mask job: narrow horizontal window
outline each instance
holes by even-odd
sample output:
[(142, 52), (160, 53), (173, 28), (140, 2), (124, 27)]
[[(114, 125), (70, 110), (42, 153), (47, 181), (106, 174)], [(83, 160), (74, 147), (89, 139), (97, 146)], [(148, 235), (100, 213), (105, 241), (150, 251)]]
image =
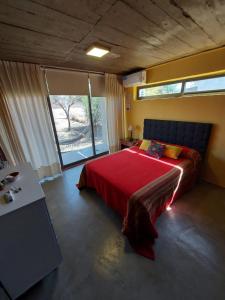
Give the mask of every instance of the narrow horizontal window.
[(137, 88), (137, 100), (151, 99), (166, 98), (170, 97), (188, 95), (192, 94), (215, 93), (221, 93), (221, 92), (225, 93), (225, 75), (220, 75), (222, 76), (207, 77), (199, 79), (190, 79), (173, 82), (159, 85), (155, 85), (141, 86)]
[(198, 80), (188, 81), (185, 82), (184, 90), (184, 94), (195, 93), (213, 92), (220, 91), (224, 91), (225, 89), (225, 76), (222, 76), (218, 77), (210, 78)]
[(174, 83), (161, 85), (144, 87), (142, 88), (143, 87), (138, 88), (138, 99), (149, 98), (164, 97), (172, 95), (177, 95), (181, 93), (182, 87), (182, 82), (177, 82), (179, 83)]

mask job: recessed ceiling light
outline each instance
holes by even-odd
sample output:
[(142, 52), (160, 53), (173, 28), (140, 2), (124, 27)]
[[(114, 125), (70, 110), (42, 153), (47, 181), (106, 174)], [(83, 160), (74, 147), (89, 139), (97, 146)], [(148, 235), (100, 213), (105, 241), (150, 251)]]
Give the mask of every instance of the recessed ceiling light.
[(109, 49), (108, 49), (104, 47), (95, 45), (96, 46), (92, 46), (87, 50), (86, 54), (92, 56), (98, 57), (102, 57), (108, 53), (109, 53)]

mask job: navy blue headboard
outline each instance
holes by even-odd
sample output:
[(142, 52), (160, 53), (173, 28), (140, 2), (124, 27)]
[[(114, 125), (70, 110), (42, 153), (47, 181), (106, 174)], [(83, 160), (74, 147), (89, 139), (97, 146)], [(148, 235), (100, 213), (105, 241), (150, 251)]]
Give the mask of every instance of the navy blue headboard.
[(190, 147), (199, 151), (203, 157), (206, 151), (208, 142), (210, 135), (212, 124), (208, 123), (186, 122), (182, 121), (160, 120), (148, 119), (144, 119), (144, 128), (143, 139), (151, 139), (158, 140), (163, 142), (181, 145)]

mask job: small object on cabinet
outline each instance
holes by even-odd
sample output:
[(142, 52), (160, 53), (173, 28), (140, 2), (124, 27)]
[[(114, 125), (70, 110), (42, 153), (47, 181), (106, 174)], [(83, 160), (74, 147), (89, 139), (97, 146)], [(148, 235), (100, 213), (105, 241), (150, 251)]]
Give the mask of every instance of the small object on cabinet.
[(9, 203), (13, 201), (13, 198), (10, 192), (6, 192), (4, 195), (4, 197), (5, 203)]

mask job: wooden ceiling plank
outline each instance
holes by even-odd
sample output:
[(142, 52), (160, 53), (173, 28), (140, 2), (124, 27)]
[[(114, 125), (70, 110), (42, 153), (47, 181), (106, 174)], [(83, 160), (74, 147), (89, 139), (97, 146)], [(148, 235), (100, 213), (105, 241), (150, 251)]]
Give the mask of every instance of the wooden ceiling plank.
[[(225, 23), (225, 0), (219, 0), (118, 0), (29, 0), (0, 0), (0, 58), (61, 66), (116, 73), (128, 72), (137, 68), (142, 68), (168, 61), (221, 45), (225, 43), (224, 29)], [(87, 47), (96, 41), (111, 48), (111, 53), (101, 59), (97, 59), (86, 56), (85, 51)]]
[(10, 51), (16, 53), (22, 53), (27, 51), (27, 52), (35, 54), (36, 53), (38, 53), (42, 55), (48, 55), (56, 57), (60, 57), (61, 59), (65, 59), (66, 56), (65, 53), (60, 53), (62, 52), (57, 51), (57, 49), (51, 49), (51, 53), (49, 50), (37, 48), (31, 47), (26, 44), (16, 44), (16, 50), (15, 48), (15, 44), (9, 43), (1, 42), (1, 46), (0, 51)]
[[(197, 50), (201, 49), (205, 47), (210, 47), (217, 46), (209, 38), (196, 24), (192, 22), (191, 31), (187, 28), (178, 22), (171, 15), (167, 13), (168, 7), (175, 7), (169, 3), (169, 0), (153, 1), (149, 0), (145, 1), (139, 0), (122, 0), (128, 4), (140, 13), (142, 13), (145, 17), (153, 22), (163, 30), (169, 34), (173, 37), (173, 36)], [(161, 6), (157, 4), (160, 2)]]
[(102, 26), (96, 26), (92, 33), (86, 36), (82, 43), (77, 44), (75, 47), (67, 57), (67, 60), (70, 60), (70, 57), (73, 56), (73, 52), (80, 51), (85, 55), (85, 51), (88, 47), (90, 45), (95, 43), (99, 43), (111, 49), (111, 55), (106, 56), (111, 58), (121, 54), (120, 51), (118, 54), (118, 49), (123, 49), (123, 52), (126, 52), (126, 57), (132, 52), (140, 55), (144, 58), (151, 55), (153, 62), (157, 62), (164, 57), (164, 59), (168, 59), (168, 54), (160, 50), (156, 49), (150, 45), (142, 41), (136, 39), (132, 37), (128, 37), (126, 34), (118, 32), (118, 31), (105, 26), (102, 31)]
[(186, 17), (191, 19), (218, 45), (223, 45), (225, 41), (224, 31), (225, 29), (224, 17), (225, 11), (225, 2), (216, 0), (212, 1), (196, 0), (171, 0), (171, 4), (179, 9)]
[(95, 28), (92, 35), (87, 37), (87, 39), (83, 41), (84, 43), (89, 44), (92, 42), (88, 40), (92, 37), (96, 42), (99, 40), (103, 40), (107, 41), (111, 45), (115, 44), (124, 48), (128, 52), (132, 50), (135, 51), (142, 53), (144, 55), (150, 55), (152, 54), (155, 58), (168, 59), (168, 57), (172, 57), (172, 56), (162, 49), (158, 49), (158, 48), (151, 45), (144, 41), (140, 40), (139, 39), (129, 35), (119, 30), (105, 25), (103, 26), (99, 23)]
[(23, 56), (19, 55), (20, 56), (15, 56), (15, 55), (12, 57), (6, 53), (5, 55), (1, 54), (1, 60), (12, 61), (22, 62), (27, 63), (33, 63), (43, 65), (43, 64), (50, 65), (59, 66), (63, 66), (63, 61), (52, 59), (46, 59), (42, 57), (41, 58), (30, 56), (32, 57), (27, 56)]
[(66, 54), (74, 47), (75, 43), (70, 41), (64, 40), (62, 43), (62, 39), (56, 38), (58, 37), (53, 37), (47, 36), (41, 33), (36, 32), (23, 29), (17, 27), (4, 24), (1, 24), (0, 29), (0, 42), (11, 45), (14, 44), (15, 46), (15, 50), (17, 45), (26, 45), (31, 48), (36, 49), (42, 49), (48, 51), (50, 51), (56, 49), (59, 53), (63, 53)]
[(178, 7), (174, 4), (174, 1), (168, 0), (153, 0), (155, 4), (156, 5), (173, 19), (184, 28), (191, 34), (193, 34), (193, 35), (197, 41), (207, 48), (209, 48), (216, 47), (216, 43), (211, 38), (192, 18), (187, 15)]
[(78, 42), (91, 30), (93, 26), (82, 21), (77, 20), (71, 17), (66, 16), (61, 13), (56, 12), (50, 9), (44, 7), (38, 4), (32, 3), (26, 0), (16, 1), (9, 0), (5, 3), (0, 3), (0, 22), (39, 32), (47, 35), (54, 36), (72, 41)]
[(182, 42), (175, 37), (172, 38), (168, 33), (166, 33), (161, 29), (138, 12), (132, 9), (124, 3), (119, 0), (110, 11), (107, 16), (103, 17), (100, 23), (103, 25), (105, 24), (114, 28), (120, 30), (137, 38), (144, 41), (149, 42), (152, 36), (153, 37), (159, 40), (157, 47), (166, 50), (168, 53), (175, 54), (178, 52), (185, 54), (193, 52), (193, 48)]
[(84, 61), (85, 62), (79, 62), (74, 63), (69, 62), (63, 64), (63, 67), (67, 68), (71, 68), (83, 70), (90, 70), (100, 72), (106, 73), (105, 72), (109, 73), (113, 73), (117, 74), (121, 73), (121, 69), (120, 67), (115, 65), (111, 67), (104, 67), (103, 65), (99, 65), (91, 66)]
[(167, 15), (153, 3), (149, 0), (145, 1), (139, 0), (121, 0), (129, 7), (137, 12), (152, 23), (155, 26), (161, 30), (161, 33), (164, 32), (164, 35), (172, 39), (176, 39), (187, 45), (190, 48), (194, 48), (192, 44), (184, 37), (182, 37), (180, 33), (186, 34), (185, 33), (184, 29)]
[(1, 59), (4, 60), (8, 59), (6, 60), (14, 61), (15, 59), (18, 61), (24, 62), (28, 60), (32, 62), (36, 62), (38, 61), (42, 63), (47, 62), (58, 62), (62, 64), (64, 61), (60, 59), (53, 57), (45, 57), (37, 55), (30, 55), (25, 53), (23, 54), (15, 54), (11, 55), (10, 53), (0, 51)]
[(81, 20), (91, 24), (96, 24), (101, 17), (111, 6), (115, 1), (116, 0), (95, 0), (91, 1), (77, 0), (65, 0), (61, 1), (49, 0), (31, 0), (32, 2), (41, 4), (42, 6), (50, 8), (54, 10), (75, 18), (79, 20)]
[(83, 56), (79, 58), (79, 57), (80, 56), (76, 55), (74, 60), (72, 59), (66, 63), (68, 63), (68, 65), (72, 65), (77, 67), (79, 63), (81, 66), (85, 65), (89, 66), (89, 70), (91, 68), (97, 69), (96, 68), (100, 69), (105, 72), (109, 72), (111, 71), (119, 73), (124, 72), (128, 72), (135, 68), (143, 68), (143, 65), (140, 64), (140, 61), (136, 62), (135, 61), (131, 62), (129, 59), (129, 61), (122, 58), (117, 59), (117, 64), (113, 63), (113, 61), (112, 60), (106, 61), (108, 60), (104, 60), (104, 64), (100, 61), (95, 59), (90, 61), (83, 58)]
[[(71, 55), (71, 59), (65, 62), (64, 61), (64, 65), (71, 66), (69, 65), (76, 67), (76, 68), (79, 66), (88, 66), (89, 70), (98, 68), (99, 71), (101, 69), (102, 71), (109, 72), (109, 70), (113, 71), (117, 70), (118, 71), (120, 69), (118, 65), (117, 64), (113, 64), (112, 61), (109, 61), (103, 60), (104, 63), (101, 62), (103, 61), (96, 58), (92, 59), (88, 57), (86, 58), (81, 55), (78, 53), (74, 53), (74, 57), (72, 56)], [(123, 68), (125, 67), (124, 61), (122, 64)]]
[[(153, 64), (159, 62), (161, 59), (154, 58), (151, 54), (151, 51), (150, 54), (149, 52), (147, 57), (141, 53), (139, 52), (131, 51), (127, 51), (127, 49), (118, 46), (114, 46), (113, 49), (113, 53), (117, 53), (118, 55), (119, 56), (114, 57), (109, 54), (102, 58), (86, 58), (91, 62), (93, 61), (104, 64), (110, 64), (108, 63), (115, 64), (119, 64), (119, 62), (129, 66), (129, 67), (133, 65), (134, 64), (139, 66), (137, 67), (144, 68), (146, 65), (146, 61)], [(78, 57), (83, 60), (85, 59), (83, 55), (83, 53), (78, 50), (79, 51), (74, 51), (70, 58), (70, 61), (73, 60), (75, 61)]]
[[(68, 58), (67, 56), (67, 61), (72, 61), (77, 62), (78, 59), (83, 61), (85, 60), (90, 62), (90, 63), (94, 62), (98, 64), (102, 64), (106, 66), (107, 68), (108, 64), (110, 64), (115, 65), (113, 64), (120, 65), (129, 65), (129, 68), (134, 64), (138, 65), (139, 68), (144, 68), (146, 64), (146, 60), (147, 61), (154, 64), (154, 63), (158, 63), (162, 59), (160, 58), (156, 58), (151, 54), (151, 50), (149, 51), (143, 52), (145, 51), (139, 51), (122, 47), (119, 45), (111, 45), (111, 51), (110, 53), (105, 56), (101, 58), (90, 57), (85, 55), (83, 49), (79, 46), (75, 48), (74, 48), (72, 52)], [(93, 36), (89, 36), (85, 41), (87, 44), (94, 42)], [(110, 47), (110, 44), (108, 44), (104, 40), (105, 46), (106, 46)]]
[(63, 55), (59, 55), (58, 53), (50, 52), (52, 53), (47, 52), (37, 51), (33, 51), (29, 49), (17, 49), (17, 51), (14, 50), (9, 47), (4, 47), (4, 49), (0, 49), (0, 53), (3, 54), (3, 53), (6, 54), (11, 55), (11, 57), (16, 56), (28, 56), (32, 57), (33, 55), (34, 59), (36, 57), (40, 57), (48, 59), (48, 58), (55, 59), (63, 61), (65, 60), (65, 56)]

